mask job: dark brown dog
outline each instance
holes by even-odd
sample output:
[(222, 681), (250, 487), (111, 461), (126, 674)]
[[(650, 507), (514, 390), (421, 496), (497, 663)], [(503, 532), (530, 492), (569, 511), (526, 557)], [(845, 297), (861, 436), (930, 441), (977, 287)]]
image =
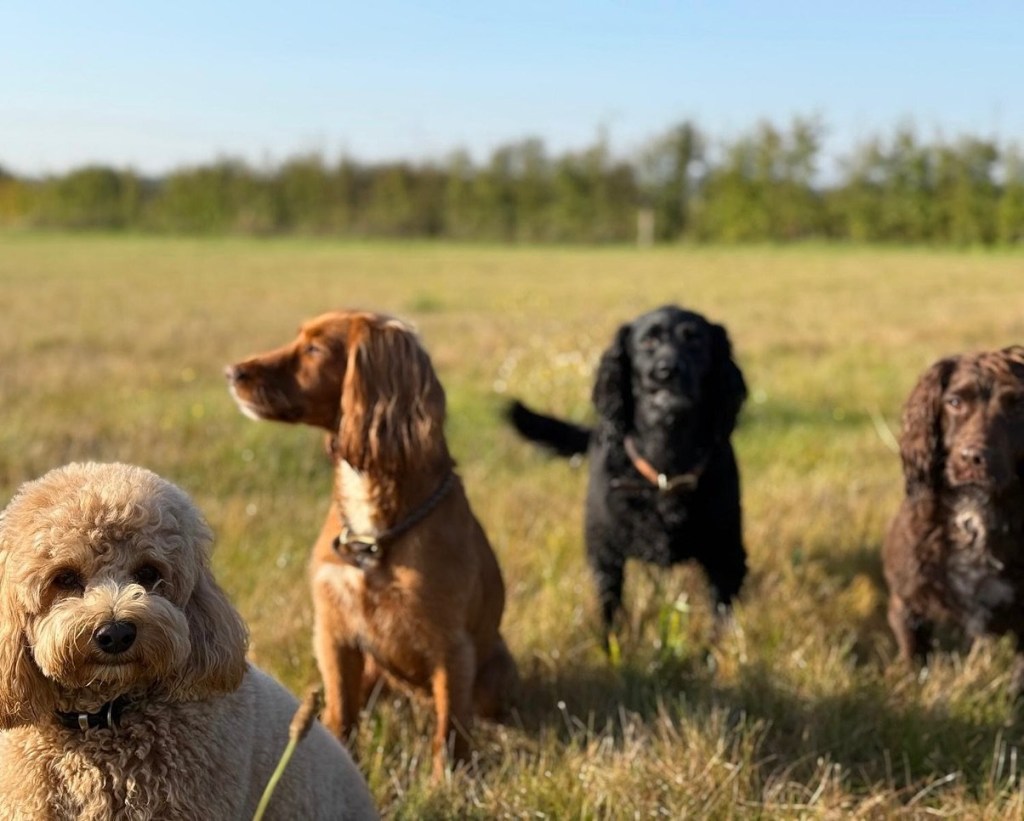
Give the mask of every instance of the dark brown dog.
[(248, 359), (226, 369), (231, 391), (244, 414), (255, 418), (307, 424), (328, 430), (336, 468), (332, 505), (313, 551), (311, 570), (315, 617), (315, 652), (326, 691), (325, 725), (344, 739), (353, 731), (371, 685), (382, 671), (388, 681), (432, 694), (438, 722), (433, 744), (435, 776), (443, 771), (445, 749), (449, 747), (456, 762), (466, 759), (473, 714), (500, 719), (517, 680), (516, 667), (499, 632), (506, 594), (496, 557), (466, 498), (444, 436), (445, 396), (429, 358), (411, 330), (399, 320), (367, 312), (346, 311), (325, 314), (303, 324), (296, 340), (281, 348)]
[(1011, 686), (1018, 694), (1024, 686), (1024, 429), (1024, 347), (1016, 346), (996, 351), (950, 357), (939, 361), (924, 373), (904, 407), (900, 445), (907, 494), (887, 536), (883, 550), (884, 571), (890, 589), (889, 620), (904, 660), (921, 659), (929, 648), (934, 623), (951, 622), (970, 636), (1012, 633), (1018, 641), (1018, 655)]

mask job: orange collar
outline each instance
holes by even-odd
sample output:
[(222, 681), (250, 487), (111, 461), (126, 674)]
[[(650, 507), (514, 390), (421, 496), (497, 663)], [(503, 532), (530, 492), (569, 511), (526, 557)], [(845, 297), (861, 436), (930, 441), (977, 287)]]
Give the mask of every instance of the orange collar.
[(689, 472), (670, 477), (659, 471), (639, 453), (634, 438), (627, 435), (624, 440), (625, 450), (636, 470), (649, 482), (656, 487), (663, 493), (669, 493), (679, 490), (692, 490), (696, 488), (710, 457), (710, 452)]

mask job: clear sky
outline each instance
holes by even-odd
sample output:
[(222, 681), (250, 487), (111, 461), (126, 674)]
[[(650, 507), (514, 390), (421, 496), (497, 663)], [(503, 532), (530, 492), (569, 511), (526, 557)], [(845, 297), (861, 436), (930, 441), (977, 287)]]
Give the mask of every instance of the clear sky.
[(92, 161), (153, 173), (230, 154), (262, 165), (315, 149), (331, 160), (342, 152), (361, 160), (441, 158), (461, 146), (480, 159), (501, 142), (539, 135), (553, 152), (589, 145), (603, 127), (615, 152), (626, 154), (682, 119), (691, 119), (710, 136), (728, 138), (765, 119), (784, 126), (794, 115), (817, 115), (827, 127), (829, 150), (835, 154), (868, 135), (887, 135), (898, 123), (913, 122), (924, 139), (970, 134), (1024, 142), (1024, 2), (1020, 0), (816, 0), (668, 2), (664, 0), (518, 0), (511, 2), (418, 0), (194, 2), (9, 0), (0, 4), (0, 165), (23, 175), (58, 172)]

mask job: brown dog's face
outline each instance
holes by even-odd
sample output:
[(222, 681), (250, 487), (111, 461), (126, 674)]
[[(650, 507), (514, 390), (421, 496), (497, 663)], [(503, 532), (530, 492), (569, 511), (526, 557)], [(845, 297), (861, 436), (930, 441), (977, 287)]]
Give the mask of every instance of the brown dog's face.
[(0, 727), (31, 720), (49, 704), (89, 704), (128, 694), (162, 692), (165, 698), (175, 694), (223, 692), (237, 687), (244, 669), (245, 631), (240, 619), (211, 578), (205, 559), (212, 536), (200, 514), (181, 490), (147, 470), (126, 465), (71, 464), (22, 487), (0, 518), (0, 705)]
[(1024, 346), (1013, 346), (999, 350), (951, 357), (936, 362), (922, 375), (904, 406), (900, 447), (908, 494), (937, 492), (944, 488), (974, 486), (990, 492), (1003, 490), (1013, 484), (1024, 481)]
[(997, 352), (962, 358), (951, 374), (942, 399), (941, 420), (943, 446), (947, 456), (945, 473), (949, 486), (978, 485), (998, 490), (1021, 478), (1021, 472), (1024, 468), (1024, 361)]
[(225, 369), (231, 393), (243, 413), (251, 418), (307, 424), (333, 431), (338, 429), (341, 396), (348, 357), (348, 343), (353, 315), (330, 312), (302, 324), (296, 339), (282, 347), (247, 359)]
[(331, 454), (359, 469), (402, 470), (432, 458), (447, 459), (443, 435), (445, 396), (429, 357), (411, 328), (399, 319), (363, 311), (341, 311), (325, 314), (303, 324), (296, 340), (280, 348), (247, 359), (226, 369), (229, 389), (243, 413), (252, 418), (307, 424), (331, 431)]

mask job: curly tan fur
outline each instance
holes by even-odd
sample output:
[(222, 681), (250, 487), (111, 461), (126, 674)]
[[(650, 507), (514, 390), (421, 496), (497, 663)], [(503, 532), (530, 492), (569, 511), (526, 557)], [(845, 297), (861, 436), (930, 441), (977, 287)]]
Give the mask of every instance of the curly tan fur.
[[(906, 489), (905, 498), (889, 530), (883, 550), (884, 570), (890, 590), (889, 619), (904, 661), (923, 658), (929, 648), (935, 623), (950, 622), (972, 637), (987, 633), (1012, 633), (1020, 645), (1024, 638), (1024, 347), (1014, 346), (1005, 349), (943, 358), (925, 371), (911, 393), (904, 408), (900, 446)], [(1024, 652), (1019, 652), (1011, 687), (1019, 692), (1024, 682)]]
[[(434, 742), (434, 775), (442, 773), (447, 749), (458, 763), (467, 757), (473, 715), (501, 718), (517, 680), (516, 668), (499, 631), (505, 592), (497, 560), (456, 476), (444, 434), (445, 396), (429, 358), (413, 332), (399, 320), (367, 312), (347, 311), (324, 314), (305, 323), (293, 342), (227, 368), (232, 393), (244, 413), (255, 418), (304, 423), (327, 430), (336, 470), (332, 504), (313, 552), (311, 570), (315, 616), (314, 647), (326, 690), (325, 724), (343, 739), (353, 731), (369, 691), (383, 673), (388, 681), (432, 696), (437, 718)], [(381, 558), (369, 567), (355, 567), (334, 544), (344, 521), (351, 531), (371, 539), (413, 516), (446, 481), (453, 483), (437, 505), (413, 527), (383, 545)]]
[[(244, 624), (212, 576), (209, 565), (212, 534), (195, 506), (181, 489), (142, 468), (118, 464), (75, 463), (23, 485), (0, 518), (0, 817), (15, 819), (219, 819), (249, 817), (287, 739), (287, 727), (296, 702), (282, 687), (244, 661), (247, 638)], [(358, 818), (375, 816), (366, 787), (345, 751), (322, 728), (286, 776), (286, 783), (272, 808), (276, 817)], [(106, 704), (128, 699), (117, 727), (67, 728), (57, 714), (102, 713)], [(114, 647), (109, 641), (111, 626), (131, 626)]]

